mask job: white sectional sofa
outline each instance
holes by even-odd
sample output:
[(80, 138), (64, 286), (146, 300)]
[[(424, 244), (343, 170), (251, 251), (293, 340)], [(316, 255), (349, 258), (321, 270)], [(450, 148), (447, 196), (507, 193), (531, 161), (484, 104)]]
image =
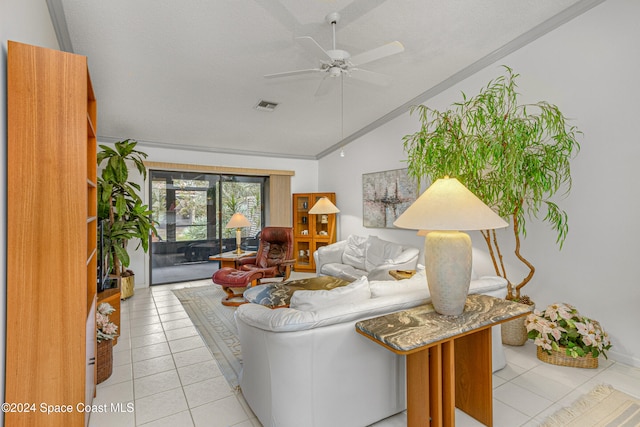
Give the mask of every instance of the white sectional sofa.
[(317, 276), (327, 275), (337, 277), (349, 281), (353, 281), (363, 276), (367, 276), (369, 280), (394, 280), (388, 275), (389, 270), (415, 270), (418, 261), (419, 249), (380, 239), (374, 235), (366, 237), (354, 235), (350, 235), (347, 239), (319, 248), (314, 253)]
[[(397, 281), (368, 281), (365, 276), (344, 287), (326, 291), (297, 291), (292, 295), (290, 308), (271, 309), (257, 304), (245, 304), (239, 307), (235, 315), (243, 356), (243, 370), (240, 383), (244, 397), (264, 427), (343, 427), (365, 426), (405, 410), (405, 357), (394, 354), (357, 333), (354, 326), (357, 321), (416, 306), (430, 301), (424, 270), (420, 269), (413, 278)], [(502, 298), (506, 296), (506, 280), (493, 276), (485, 276), (471, 281), (470, 293), (481, 293)], [(506, 366), (499, 327), (493, 327), (493, 371)]]

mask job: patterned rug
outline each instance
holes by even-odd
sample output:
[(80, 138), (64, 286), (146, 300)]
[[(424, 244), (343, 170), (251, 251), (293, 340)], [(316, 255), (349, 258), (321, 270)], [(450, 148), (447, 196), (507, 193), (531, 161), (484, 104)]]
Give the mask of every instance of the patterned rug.
[(640, 399), (635, 398), (606, 385), (599, 385), (589, 393), (576, 401), (570, 407), (562, 409), (547, 419), (542, 427), (640, 427)]
[(209, 348), (225, 378), (232, 388), (237, 389), (239, 385), (239, 377), (242, 367), (242, 354), (236, 326), (233, 316), (236, 308), (221, 305), (221, 299), (226, 295), (219, 285), (211, 285), (172, 290), (182, 304), (199, 333)]

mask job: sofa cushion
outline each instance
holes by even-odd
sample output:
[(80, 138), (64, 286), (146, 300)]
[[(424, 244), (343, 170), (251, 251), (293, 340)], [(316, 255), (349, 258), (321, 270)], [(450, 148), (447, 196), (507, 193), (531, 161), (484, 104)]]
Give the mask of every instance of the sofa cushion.
[(345, 280), (350, 281), (354, 281), (367, 274), (365, 270), (358, 269), (350, 265), (343, 264), (339, 263), (329, 263), (322, 265), (320, 273), (322, 274), (336, 277)]
[(498, 276), (483, 276), (471, 280), (469, 291), (469, 294), (483, 294), (487, 293), (501, 289), (506, 289), (507, 285), (507, 281), (503, 278)]
[[(379, 316), (392, 312), (406, 309), (429, 302), (428, 290), (424, 289), (416, 292), (401, 293), (383, 298), (370, 298), (361, 302), (346, 304), (342, 303), (320, 309), (316, 311), (305, 311), (292, 308), (273, 309), (257, 304), (244, 304), (239, 306), (235, 313), (235, 318), (260, 329), (277, 332), (286, 332), (306, 330)], [(350, 328), (353, 332), (353, 324)]]
[(420, 269), (411, 277), (407, 279), (398, 280), (370, 281), (371, 298), (375, 298), (404, 293), (424, 290), (428, 290), (426, 275), (424, 269)]
[(402, 246), (396, 243), (386, 241), (382, 240), (375, 236), (369, 236), (366, 242), (365, 261), (365, 270), (370, 271), (379, 266), (388, 262), (387, 261), (398, 257), (402, 252)]
[(290, 302), (290, 308), (305, 311), (316, 311), (320, 309), (337, 305), (358, 303), (367, 300), (372, 296), (369, 287), (369, 283), (365, 275), (349, 285), (328, 290), (298, 290), (293, 293)]
[[(392, 280), (379, 281), (373, 280), (370, 281), (370, 289), (372, 298), (384, 297), (402, 293), (415, 292), (426, 289), (428, 290), (428, 286), (424, 266), (418, 264), (416, 274), (410, 278), (396, 281)], [(498, 290), (505, 289), (507, 284), (506, 279), (498, 276), (483, 276), (481, 277), (471, 278), (468, 294), (491, 293)]]
[(351, 235), (346, 240), (346, 245), (342, 257), (342, 262), (359, 270), (365, 270), (365, 262), (366, 238), (361, 236)]

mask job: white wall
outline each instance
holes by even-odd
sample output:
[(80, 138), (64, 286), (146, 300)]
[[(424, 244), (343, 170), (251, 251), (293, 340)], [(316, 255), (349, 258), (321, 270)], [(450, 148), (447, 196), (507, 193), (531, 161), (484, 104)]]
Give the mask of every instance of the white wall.
[[(640, 280), (634, 265), (640, 258), (638, 242), (640, 227), (640, 192), (637, 185), (636, 168), (640, 158), (640, 147), (636, 124), (640, 115), (638, 72), (640, 68), (640, 29), (636, 22), (640, 12), (640, 2), (633, 0), (609, 0), (430, 100), (427, 104), (436, 108), (444, 108), (459, 100), (461, 91), (472, 95), (501, 73), (500, 64), (508, 65), (521, 75), (518, 81), (523, 102), (545, 100), (556, 104), (585, 133), (579, 140), (582, 146), (581, 152), (572, 163), (573, 187), (570, 196), (558, 202), (568, 212), (570, 231), (563, 249), (558, 250), (552, 230), (542, 222), (529, 221), (528, 235), (521, 249), (537, 268), (534, 279), (525, 289), (540, 308), (557, 301), (572, 303), (584, 314), (600, 321), (611, 337), (614, 345), (609, 354), (612, 358), (640, 367), (640, 309)], [(377, 234), (395, 241), (412, 243), (421, 248), (422, 242), (411, 232), (400, 230), (366, 229), (362, 227), (362, 173), (400, 168), (405, 157), (401, 137), (419, 130), (418, 120), (407, 114), (349, 144), (345, 149), (345, 157), (341, 158), (335, 153), (320, 160), (320, 187), (336, 191), (340, 214), (340, 234)], [(476, 235), (473, 243), (480, 249), (484, 244)]]
[[(2, 277), (6, 279), (6, 204), (7, 136), (6, 108), (7, 104), (6, 89), (6, 75), (7, 39), (39, 46), (57, 49), (59, 48), (45, 2), (41, 0), (1, 0), (0, 5), (0, 39), (2, 43), (2, 55), (0, 55), (0, 137), (2, 141), (0, 152), (0, 164), (2, 164), (2, 172), (0, 176), (0, 233), (3, 243), (0, 247), (0, 268)], [(0, 316), (0, 373), (3, 386), (0, 391), (1, 401), (4, 401), (4, 368), (5, 364), (6, 312), (6, 289), (4, 285), (0, 290), (0, 305), (2, 312)], [(4, 419), (0, 417), (0, 425), (4, 424)]]
[[(295, 174), (291, 179), (291, 185), (292, 193), (303, 192), (318, 192), (317, 184), (318, 170), (318, 162), (314, 160), (288, 159), (253, 156), (246, 156), (200, 152), (162, 148), (156, 148), (138, 144), (137, 149), (148, 154), (147, 161), (191, 164), (198, 165), (288, 170), (293, 170)], [(130, 267), (136, 274), (135, 287), (146, 287), (150, 285), (149, 270), (149, 256), (140, 249), (131, 253), (131, 260)], [(138, 183), (144, 190), (144, 203), (151, 204), (148, 192), (148, 184), (142, 183), (142, 178), (135, 170), (130, 172), (130, 178)], [(135, 135), (129, 137), (135, 140)]]

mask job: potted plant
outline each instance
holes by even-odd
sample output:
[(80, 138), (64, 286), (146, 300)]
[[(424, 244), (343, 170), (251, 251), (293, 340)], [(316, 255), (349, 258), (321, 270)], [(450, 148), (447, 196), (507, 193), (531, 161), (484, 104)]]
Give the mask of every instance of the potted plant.
[(580, 314), (574, 306), (562, 303), (556, 303), (548, 306), (544, 312), (536, 310), (526, 318), (525, 323), (529, 338), (534, 340), (537, 347), (537, 357), (541, 360), (555, 365), (589, 368), (597, 368), (599, 355), (603, 354), (607, 358), (605, 351), (611, 348), (609, 337), (598, 322)]
[(117, 334), (117, 325), (110, 321), (109, 316), (116, 310), (108, 303), (102, 303), (98, 305), (96, 316), (97, 340), (97, 352), (96, 356), (97, 370), (97, 383), (100, 383), (108, 379), (112, 372), (113, 362), (113, 341)]
[[(518, 281), (512, 281), (507, 273), (495, 230), (481, 230), (496, 273), (508, 281), (507, 299), (533, 305), (527, 296), (521, 294), (521, 290), (533, 277), (536, 268), (521, 252), (521, 237), (526, 236), (527, 219), (542, 218), (556, 233), (556, 243), (562, 248), (568, 229), (567, 214), (553, 200), (553, 196), (563, 187), (567, 194), (571, 188), (570, 161), (581, 148), (575, 137), (580, 133), (575, 126), (570, 126), (557, 106), (544, 101), (533, 104), (522, 104), (518, 102), (516, 75), (509, 67), (504, 66), (506, 74), (493, 80), (474, 97), (469, 98), (463, 93), (462, 100), (443, 112), (423, 105), (413, 107), (411, 113), (418, 113), (421, 124), (421, 130), (403, 138), (410, 175), (420, 181), (425, 178), (432, 181), (447, 175), (456, 178), (507, 221), (511, 222), (515, 257), (527, 267), (529, 273)], [(519, 327), (522, 345), (527, 339), (522, 318), (517, 320)]]
[(110, 255), (115, 275), (121, 279), (121, 297), (126, 298), (133, 295), (135, 277), (133, 271), (129, 270), (130, 259), (127, 249), (128, 242), (132, 239), (138, 239), (138, 247), (142, 247), (144, 251), (148, 251), (150, 233), (157, 233), (151, 217), (152, 212), (143, 202), (139, 194), (140, 186), (136, 183), (129, 181), (128, 163), (132, 163), (146, 180), (146, 170), (143, 160), (148, 155), (135, 149), (137, 141), (128, 139), (114, 143), (114, 149), (104, 145), (100, 145), (101, 150), (97, 155), (98, 165), (105, 164), (98, 179), (98, 214), (100, 219), (108, 219), (109, 226), (106, 232), (108, 238)]

